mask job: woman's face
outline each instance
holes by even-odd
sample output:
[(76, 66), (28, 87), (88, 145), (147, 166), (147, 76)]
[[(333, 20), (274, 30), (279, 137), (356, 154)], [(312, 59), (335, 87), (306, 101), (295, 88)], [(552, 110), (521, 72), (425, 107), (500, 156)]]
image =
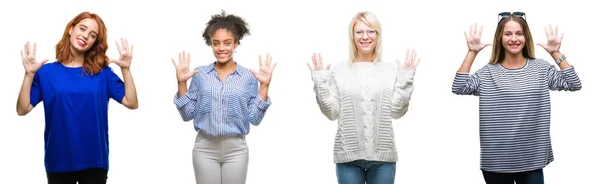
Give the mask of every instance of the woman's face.
[(218, 63), (226, 63), (232, 60), (233, 54), (234, 49), (237, 48), (238, 45), (232, 33), (226, 29), (219, 29), (215, 31), (215, 32), (212, 36), (212, 42), (211, 46), (213, 50), (214, 55), (217, 60)]
[(82, 20), (70, 29), (69, 31), (71, 47), (77, 52), (84, 53), (92, 47), (97, 39), (98, 33), (98, 25), (95, 19), (87, 18)]
[(356, 25), (355, 23), (353, 34), (354, 32), (354, 43), (356, 47), (358, 52), (362, 54), (372, 54), (374, 51), (374, 49), (377, 44), (377, 31), (361, 21), (357, 21)]
[(509, 20), (511, 21), (506, 22), (502, 33), (502, 44), (504, 49), (507, 54), (514, 54), (512, 55), (520, 54), (526, 43), (524, 33), (521, 25), (517, 22), (513, 20)]

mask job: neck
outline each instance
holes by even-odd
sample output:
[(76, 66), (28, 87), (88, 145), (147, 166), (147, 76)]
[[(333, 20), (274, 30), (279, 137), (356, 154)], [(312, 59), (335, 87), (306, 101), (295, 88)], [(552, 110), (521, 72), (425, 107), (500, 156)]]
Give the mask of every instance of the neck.
[(236, 65), (232, 58), (230, 60), (224, 63), (221, 63), (217, 61), (214, 65), (215, 69), (223, 71), (233, 71), (235, 69)]
[(516, 54), (505, 53), (505, 57), (501, 64), (505, 67), (508, 68), (519, 68), (525, 65), (526, 61), (526, 59), (523, 55), (522, 53)]
[(71, 48), (71, 53), (73, 57), (71, 60), (66, 63), (62, 63), (65, 65), (71, 67), (79, 67), (83, 66), (85, 57), (84, 53), (80, 53), (75, 51), (72, 49)]
[(363, 53), (358, 53), (358, 54), (357, 58), (356, 58), (358, 62), (372, 62), (373, 60), (373, 54), (371, 53), (367, 54)]

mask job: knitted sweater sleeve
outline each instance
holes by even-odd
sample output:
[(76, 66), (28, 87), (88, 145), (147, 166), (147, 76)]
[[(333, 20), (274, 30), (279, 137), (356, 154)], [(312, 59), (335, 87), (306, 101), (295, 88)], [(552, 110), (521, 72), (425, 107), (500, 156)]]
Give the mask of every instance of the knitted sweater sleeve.
[(339, 118), (340, 107), (340, 103), (339, 92), (333, 76), (331, 75), (329, 70), (323, 70), (321, 71), (312, 71), (312, 78), (314, 85), (314, 90), (316, 97), (317, 103), (321, 111), (328, 119), (333, 121)]
[(391, 115), (393, 119), (398, 119), (405, 115), (408, 110), (409, 104), (412, 94), (414, 88), (413, 83), (414, 71), (406, 70), (399, 70), (396, 75), (396, 80), (393, 94), (392, 98), (392, 102)]

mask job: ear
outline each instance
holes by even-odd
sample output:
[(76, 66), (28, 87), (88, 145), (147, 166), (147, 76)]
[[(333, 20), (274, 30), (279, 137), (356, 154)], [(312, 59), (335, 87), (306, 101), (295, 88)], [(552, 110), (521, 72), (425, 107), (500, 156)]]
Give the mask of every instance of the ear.
[(236, 42), (233, 47), (234, 50), (238, 47), (239, 43), (240, 42)]
[(73, 28), (75, 27), (71, 27), (68, 32), (68, 33), (70, 37), (73, 31)]

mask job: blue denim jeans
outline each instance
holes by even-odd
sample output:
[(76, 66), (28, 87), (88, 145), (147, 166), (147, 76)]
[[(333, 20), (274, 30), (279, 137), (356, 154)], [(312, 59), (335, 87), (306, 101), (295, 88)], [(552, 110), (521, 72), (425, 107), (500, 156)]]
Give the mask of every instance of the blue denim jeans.
[(340, 163), (336, 164), (336, 171), (338, 182), (340, 184), (365, 184), (365, 182), (368, 184), (393, 184), (394, 182), (396, 171), (396, 163), (394, 162), (366, 161), (368, 160), (357, 160), (352, 162)]
[(499, 173), (484, 171), (482, 170), (484, 178), (486, 184), (515, 184), (513, 183), (520, 184), (544, 184), (544, 178), (542, 169), (538, 169), (536, 170), (517, 173)]

